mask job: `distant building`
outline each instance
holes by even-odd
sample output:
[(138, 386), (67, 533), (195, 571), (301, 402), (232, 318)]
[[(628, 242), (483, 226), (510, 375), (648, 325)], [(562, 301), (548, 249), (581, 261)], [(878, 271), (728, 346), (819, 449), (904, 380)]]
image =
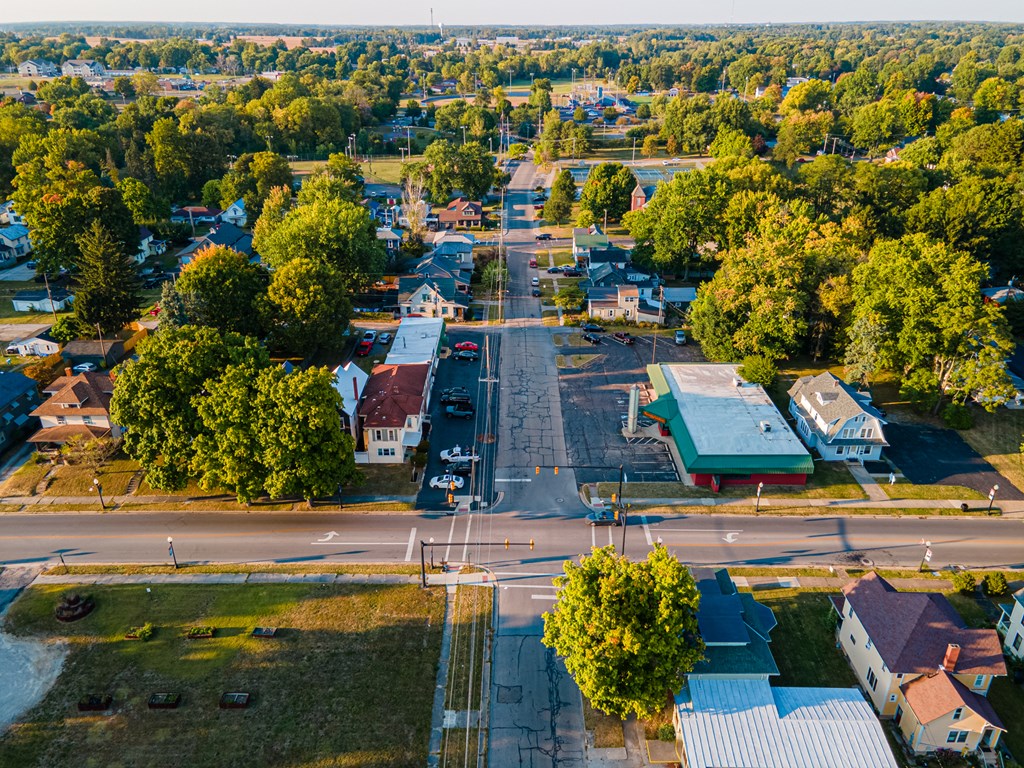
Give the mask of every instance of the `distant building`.
[(32, 412), (39, 403), (37, 382), (18, 372), (0, 373), (0, 451), (5, 451), (30, 431), (34, 430), (38, 423)]
[(223, 212), (217, 208), (209, 208), (202, 206), (186, 206), (172, 211), (170, 217), (171, 223), (187, 223), (192, 225), (203, 224), (215, 224), (220, 222)]
[(458, 321), (464, 320), (469, 306), (469, 298), (465, 293), (459, 290), (455, 280), (451, 278), (438, 278), (434, 279), (415, 276), (399, 278), (398, 292), (398, 302), (399, 312), (404, 316), (438, 317)]
[(339, 366), (333, 370), (335, 388), (342, 397), (342, 427), (350, 433), (358, 443), (359, 432), (356, 415), (361, 398), (369, 375), (352, 361), (342, 366)]
[(7, 261), (14, 260), (31, 252), (32, 248), (28, 227), (22, 224), (10, 224), (5, 226), (0, 226), (0, 261)]
[(105, 68), (102, 63), (94, 60), (73, 59), (64, 62), (62, 66), (61, 71), (64, 76), (73, 77), (91, 78), (104, 76), (105, 72)]
[(449, 202), (446, 208), (438, 213), (438, 229), (445, 229), (478, 227), (482, 225), (483, 217), (482, 204), (478, 201), (470, 201), (463, 197), (459, 197)]
[(1012, 603), (1000, 605), (1001, 616), (996, 628), (1004, 635), (1004, 649), (1005, 653), (1019, 660), (1024, 660), (1024, 588), (1014, 593)]
[(51, 288), (49, 292), (45, 290), (22, 290), (15, 293), (12, 302), (15, 311), (22, 312), (44, 312), (63, 311), (69, 307), (73, 300), (73, 295), (63, 288)]
[(244, 199), (239, 198), (221, 213), (221, 219), (234, 225), (240, 227), (246, 226), (247, 220), (247, 214)]
[(390, 254), (395, 254), (399, 252), (402, 242), (402, 231), (389, 227), (379, 227), (376, 231), (376, 237), (384, 243), (386, 251)]
[(231, 223), (225, 222), (213, 227), (207, 235), (194, 241), (179, 252), (178, 256), (179, 264), (183, 267), (191, 263), (203, 249), (213, 246), (222, 246), (230, 248), (247, 256), (253, 262), (258, 261), (259, 257), (253, 250), (252, 245), (253, 238), (251, 234)]
[(5, 350), (8, 355), (14, 354), (22, 356), (38, 356), (43, 357), (55, 354), (60, 351), (60, 344), (47, 332), (43, 332), (37, 335), (10, 342)]
[(19, 64), (18, 69), (19, 76), (24, 77), (36, 78), (49, 77), (56, 77), (59, 73), (57, 66), (53, 62), (46, 60), (29, 59)]
[(9, 200), (0, 204), (0, 225), (20, 225), (24, 226), (26, 223), (23, 217), (15, 211), (15, 205), (13, 201)]
[(385, 361), (388, 364), (402, 364), (431, 363), (432, 370), (436, 370), (437, 360), (442, 347), (447, 343), (446, 329), (444, 319), (423, 317), (415, 318), (406, 317), (401, 320)]

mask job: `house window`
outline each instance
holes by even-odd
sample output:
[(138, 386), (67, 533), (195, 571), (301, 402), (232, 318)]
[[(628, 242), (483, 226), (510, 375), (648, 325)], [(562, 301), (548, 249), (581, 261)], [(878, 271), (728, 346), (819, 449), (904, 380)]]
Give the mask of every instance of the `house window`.
[(836, 454), (837, 456), (846, 454), (845, 453), (845, 446), (839, 445), (841, 446), (836, 446)]
[(889, 698), (890, 703), (895, 703), (897, 699), (897, 695), (895, 694), (891, 694)]
[(91, 416), (86, 415), (84, 416), (83, 417), (83, 423), (87, 425), (92, 425), (93, 421)]
[(63, 425), (67, 424), (67, 420), (66, 417), (62, 416), (57, 416), (57, 421), (58, 425)]
[(952, 715), (951, 720), (956, 721), (962, 718), (963, 714), (963, 707), (959, 707), (955, 709)]
[(870, 650), (873, 646), (872, 641), (868, 638), (867, 638), (865, 647)]
[(896, 680), (898, 681), (902, 681), (904, 677), (904, 673), (900, 673), (896, 675)]
[(849, 439), (853, 437), (855, 432), (855, 428), (844, 428), (842, 432), (842, 439)]
[(871, 438), (873, 434), (873, 428), (862, 428), (860, 431), (860, 438)]
[(377, 454), (379, 457), (390, 456), (395, 456), (395, 448), (377, 448)]
[(985, 675), (981, 674), (976, 676), (973, 687), (976, 688), (980, 688), (984, 686), (985, 680)]
[(625, 310), (624, 313), (624, 317), (628, 318), (629, 316), (630, 318), (630, 310)]
[(1012, 643), (1013, 650), (1020, 650), (1022, 643), (1022, 639), (1024, 639), (1024, 635), (1020, 634), (1017, 634)]
[(870, 667), (867, 672), (866, 681), (873, 691), (877, 689), (877, 677)]
[(855, 646), (856, 645), (856, 641), (854, 636), (851, 632), (850, 636), (850, 640), (851, 644)]
[(968, 731), (950, 730), (947, 735), (946, 743), (966, 743), (969, 733)]

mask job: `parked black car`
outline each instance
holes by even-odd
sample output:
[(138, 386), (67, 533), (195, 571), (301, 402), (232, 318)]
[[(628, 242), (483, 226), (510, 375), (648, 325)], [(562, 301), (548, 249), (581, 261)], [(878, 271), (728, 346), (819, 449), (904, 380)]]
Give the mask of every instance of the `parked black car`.
[(477, 361), (480, 357), (479, 353), (471, 350), (461, 350), (452, 355), (453, 359), (461, 361)]
[(599, 325), (592, 323), (582, 322), (580, 326), (584, 331), (591, 333), (601, 333), (605, 332), (605, 328)]
[(448, 393), (446, 392), (441, 395), (440, 401), (442, 405), (448, 405), (462, 403), (468, 404), (471, 403), (471, 398), (468, 393), (460, 392), (454, 392)]
[(586, 333), (582, 335), (582, 339), (588, 342), (593, 345), (597, 345), (601, 342), (601, 338), (593, 333)]

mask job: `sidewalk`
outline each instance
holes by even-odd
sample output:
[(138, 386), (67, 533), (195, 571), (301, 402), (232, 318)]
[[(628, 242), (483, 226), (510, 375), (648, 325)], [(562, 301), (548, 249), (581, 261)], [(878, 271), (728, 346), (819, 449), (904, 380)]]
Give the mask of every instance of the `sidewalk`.
[[(93, 512), (100, 505), (97, 496), (13, 496), (0, 498), (0, 505), (21, 506), (79, 506), (89, 507), (84, 511)], [(107, 511), (117, 511), (115, 507), (125, 504), (165, 504), (183, 505), (191, 503), (213, 503), (224, 501), (226, 497), (149, 496), (129, 495), (120, 495), (104, 498)], [(371, 503), (415, 503), (417, 495), (399, 496), (383, 496), (361, 495), (343, 497), (343, 506)], [(260, 504), (302, 504), (306, 502), (301, 499), (282, 499), (280, 500), (260, 500), (253, 503), (251, 511), (260, 512)], [(332, 511), (337, 512), (337, 498), (321, 500)], [(240, 507), (225, 509), (220, 511), (246, 511)]]
[[(129, 574), (62, 574), (38, 575), (32, 583), (44, 585), (53, 584), (87, 584), (104, 585), (123, 584), (132, 585), (155, 584), (239, 584), (278, 583), (363, 584), (420, 584), (420, 575), (393, 574), (295, 573), (261, 572), (257, 573), (189, 573), (185, 566), (177, 573)], [(428, 586), (482, 585), (493, 586), (497, 579), (487, 573), (453, 573), (427, 574)], [(60, 567), (51, 563), (48, 567)]]

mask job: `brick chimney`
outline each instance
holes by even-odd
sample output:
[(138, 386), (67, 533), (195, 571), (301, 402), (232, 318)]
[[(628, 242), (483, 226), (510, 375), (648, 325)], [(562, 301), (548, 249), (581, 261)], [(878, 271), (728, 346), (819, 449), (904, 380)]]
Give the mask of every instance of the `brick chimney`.
[(957, 662), (960, 654), (961, 649), (959, 645), (950, 643), (948, 646), (943, 660), (942, 667), (946, 671), (950, 672), (954, 671)]
[(72, 367), (66, 367), (64, 370), (65, 376), (69, 377), (69, 378), (73, 376), (73, 372), (71, 368)]

